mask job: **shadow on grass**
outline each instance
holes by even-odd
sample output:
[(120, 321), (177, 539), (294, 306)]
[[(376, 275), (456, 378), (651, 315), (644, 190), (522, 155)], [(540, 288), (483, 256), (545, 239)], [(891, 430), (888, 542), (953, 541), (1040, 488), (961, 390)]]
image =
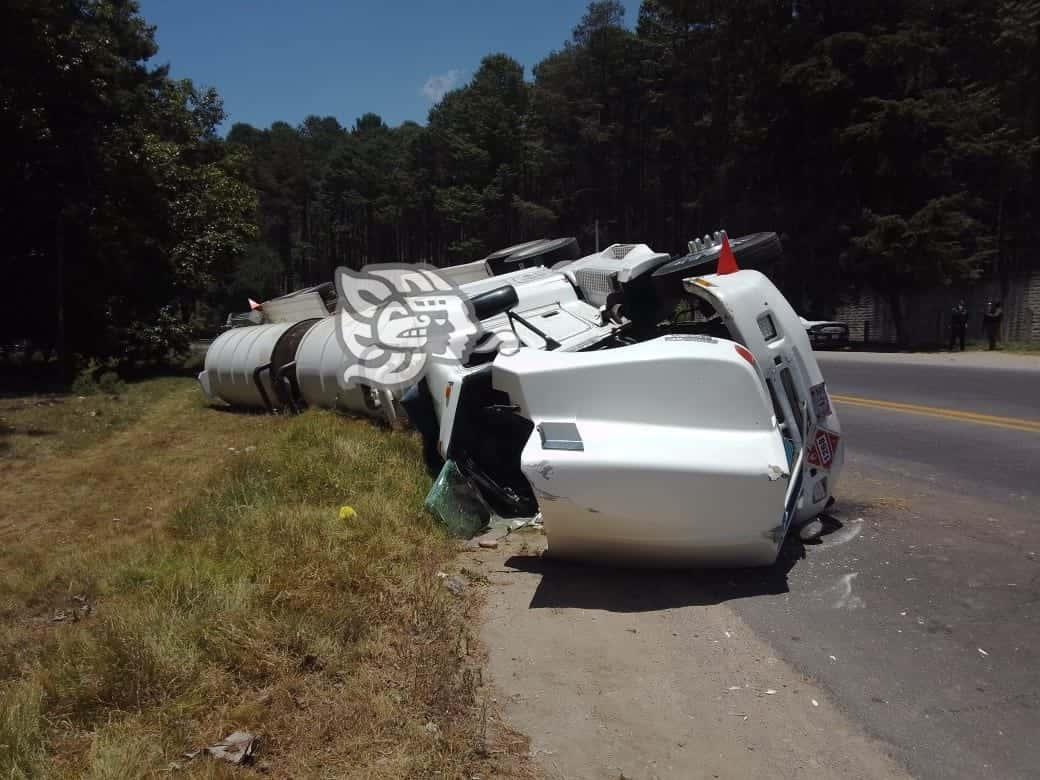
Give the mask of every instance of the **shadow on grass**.
[(209, 402), (205, 404), (205, 412), (217, 412), (230, 415), (244, 417), (276, 417), (282, 414), (287, 416), (288, 413), (272, 413), (265, 409), (226, 405), (218, 402)]
[(47, 430), (35, 427), (29, 427), (20, 431), (15, 430), (12, 432), (20, 433), (31, 438), (36, 438), (55, 435), (56, 432), (51, 430)]
[[(820, 537), (804, 544), (796, 531), (791, 531), (776, 561), (771, 567), (715, 569), (666, 570), (623, 568), (559, 560), (549, 557), (513, 556), (505, 561), (505, 567), (541, 575), (541, 579), (528, 608), (577, 608), (619, 612), (648, 612), (687, 606), (714, 605), (740, 599), (789, 593), (788, 575), (795, 565), (806, 556), (806, 545), (820, 544)], [(819, 517), (823, 525), (823, 537), (844, 527), (839, 520), (829, 515)]]
[(13, 449), (10, 438), (16, 436), (25, 436), (31, 438), (39, 438), (48, 437), (56, 435), (56, 431), (41, 428), (36, 426), (18, 427), (10, 425), (5, 422), (0, 422), (0, 456), (5, 455)]
[[(0, 360), (0, 398), (18, 398), (42, 395), (62, 395), (70, 393), (72, 378), (68, 371), (56, 361), (22, 361)], [(118, 372), (121, 379), (130, 382), (169, 377), (196, 377), (202, 366), (199, 361), (189, 361), (173, 364), (128, 364), (119, 367)]]
[(23, 364), (8, 362), (0, 362), (0, 398), (16, 398), (35, 395), (63, 393), (68, 391), (68, 380), (63, 375), (59, 366), (55, 363), (33, 363)]

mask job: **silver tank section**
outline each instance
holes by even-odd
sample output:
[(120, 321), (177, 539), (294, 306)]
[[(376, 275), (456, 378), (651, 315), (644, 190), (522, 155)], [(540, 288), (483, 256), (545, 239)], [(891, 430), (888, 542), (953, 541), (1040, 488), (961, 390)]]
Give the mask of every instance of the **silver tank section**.
[(366, 388), (361, 387), (341, 388), (340, 380), (351, 357), (346, 354), (337, 336), (338, 321), (336, 317), (329, 317), (316, 323), (303, 337), (296, 352), (296, 378), (302, 400), (308, 405), (323, 408), (344, 410), (372, 416), (383, 416), (378, 402)]
[(209, 399), (219, 399), (231, 405), (254, 408), (271, 408), (277, 399), (271, 380), (270, 364), (272, 352), (280, 337), (291, 327), (293, 323), (279, 323), (236, 328), (226, 331), (213, 341), (206, 354), (204, 369), (197, 378)]

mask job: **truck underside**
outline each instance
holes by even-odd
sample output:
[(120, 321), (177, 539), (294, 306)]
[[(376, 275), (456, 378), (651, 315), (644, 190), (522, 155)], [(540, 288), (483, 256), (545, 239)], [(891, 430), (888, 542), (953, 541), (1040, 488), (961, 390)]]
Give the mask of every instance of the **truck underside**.
[[(438, 437), (426, 447), (433, 470), (450, 458), (493, 511), (504, 517), (542, 515), (552, 555), (670, 565), (767, 565), (773, 562), (791, 524), (810, 519), (825, 507), (842, 462), (839, 447), (825, 467), (806, 462), (809, 438), (825, 425), (836, 434), (840, 429), (829, 405), (809, 409), (810, 387), (825, 391), (803, 327), (787, 302), (763, 275), (753, 271), (685, 278), (681, 292), (671, 284), (666, 294), (646, 270), (621, 282), (617, 270), (607, 285), (580, 272), (610, 272), (602, 254), (554, 271), (557, 282), (574, 280), (559, 300), (526, 307), (520, 280), (511, 317), (485, 320), (487, 329), (509, 327), (526, 346), (514, 354), (485, 356), (468, 364), (433, 364), (425, 383), (411, 394), (409, 415), (421, 415), (414, 396), (426, 394), (437, 423), (417, 426)], [(541, 316), (557, 307), (550, 319), (567, 315), (569, 303), (600, 312), (600, 326), (586, 313), (572, 312), (590, 323), (577, 339), (575, 327), (548, 329)]]

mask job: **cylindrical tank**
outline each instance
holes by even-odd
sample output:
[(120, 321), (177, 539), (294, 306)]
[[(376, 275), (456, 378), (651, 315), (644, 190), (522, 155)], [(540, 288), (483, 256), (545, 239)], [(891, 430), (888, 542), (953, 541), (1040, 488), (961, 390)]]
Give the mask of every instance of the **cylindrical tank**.
[(234, 328), (225, 332), (213, 341), (206, 354), (204, 369), (199, 375), (198, 379), (205, 393), (212, 399), (220, 399), (231, 405), (255, 408), (267, 408), (276, 401), (269, 368), (272, 353), (281, 336), (292, 327), (293, 323), (278, 323)]
[(361, 387), (341, 388), (340, 380), (350, 359), (337, 336), (338, 318), (333, 316), (319, 321), (305, 333), (296, 352), (296, 377), (301, 396), (308, 405), (324, 408), (346, 410), (374, 416), (382, 416), (371, 394)]

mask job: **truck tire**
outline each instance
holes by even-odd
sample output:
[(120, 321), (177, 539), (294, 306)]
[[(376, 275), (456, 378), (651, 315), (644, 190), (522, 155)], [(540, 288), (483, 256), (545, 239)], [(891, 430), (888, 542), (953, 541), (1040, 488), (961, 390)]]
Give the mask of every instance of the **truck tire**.
[(549, 240), (543, 238), (516, 244), (494, 251), (484, 258), (485, 262), (495, 261), (504, 259), (520, 251), (529, 249), (540, 244), (544, 243)]
[[(682, 282), (687, 277), (714, 273), (722, 246), (713, 246), (678, 258), (656, 269), (652, 275), (656, 292), (661, 299), (675, 299), (683, 294)], [(763, 270), (782, 255), (782, 246), (776, 232), (762, 232), (731, 239), (729, 243), (736, 259), (738, 266), (742, 269)]]
[(537, 241), (529, 246), (521, 248), (506, 256), (487, 260), (489, 266), (493, 274), (498, 275), (512, 271), (538, 266), (545, 266), (550, 267), (561, 262), (568, 262), (580, 258), (580, 250), (577, 240), (571, 237)]

